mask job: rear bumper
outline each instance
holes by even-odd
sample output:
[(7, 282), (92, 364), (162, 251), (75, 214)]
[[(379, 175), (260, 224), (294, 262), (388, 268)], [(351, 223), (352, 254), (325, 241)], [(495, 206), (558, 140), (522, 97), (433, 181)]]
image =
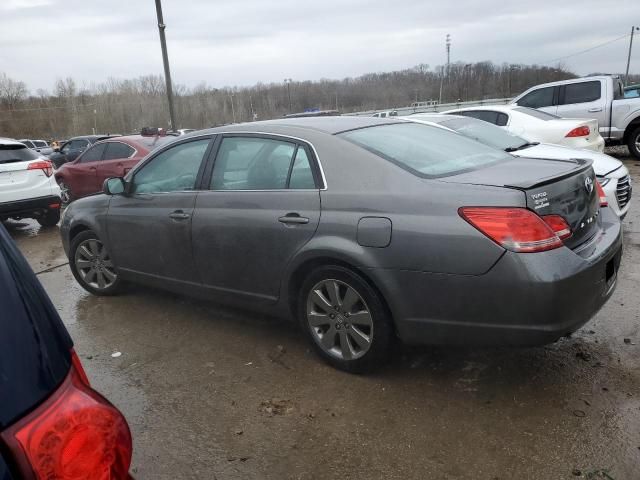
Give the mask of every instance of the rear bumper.
[(33, 216), (39, 216), (52, 209), (60, 209), (60, 197), (55, 195), (50, 195), (48, 196), (2, 203), (0, 203), (0, 218), (23, 217), (30, 218)]
[(619, 220), (608, 208), (602, 216), (603, 231), (576, 252), (564, 247), (546, 252), (529, 254), (505, 253), (489, 272), (478, 276), (467, 276), (405, 271), (375, 270), (370, 271), (389, 303), (399, 337), (406, 343), (417, 344), (518, 345), (530, 345), (550, 343), (582, 326), (603, 306), (615, 289), (617, 272), (622, 252), (622, 233)]

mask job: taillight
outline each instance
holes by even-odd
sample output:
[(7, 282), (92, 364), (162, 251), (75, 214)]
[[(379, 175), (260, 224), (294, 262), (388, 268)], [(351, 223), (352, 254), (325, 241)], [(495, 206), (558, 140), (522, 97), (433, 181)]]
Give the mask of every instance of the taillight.
[(132, 455), (132, 442), (129, 428), (122, 414), (104, 398), (88, 386), (88, 381), (77, 357), (73, 353), (71, 370), (60, 387), (42, 405), (1, 434), (2, 438), (13, 454), (23, 477), (39, 479), (83, 480), (127, 479)]
[(597, 179), (596, 181), (596, 190), (599, 198), (600, 206), (600, 207), (604, 207), (608, 206), (608, 201), (605, 193), (603, 188), (601, 184)]
[(562, 240), (569, 238), (572, 234), (570, 227), (564, 218), (559, 215), (546, 215), (541, 217), (546, 224), (553, 230), (558, 237)]
[(31, 162), (26, 169), (31, 170), (42, 170), (48, 178), (53, 174), (53, 167), (51, 162), (46, 160), (41, 160), (39, 161)]
[(544, 221), (542, 217), (527, 209), (514, 207), (463, 207), (459, 209), (459, 215), (482, 233), (508, 250), (525, 253), (545, 251), (561, 247), (563, 243), (553, 227)]
[(567, 133), (565, 137), (569, 138), (570, 137), (579, 137), (588, 136), (590, 133), (590, 128), (587, 126), (583, 126), (575, 128), (574, 129)]

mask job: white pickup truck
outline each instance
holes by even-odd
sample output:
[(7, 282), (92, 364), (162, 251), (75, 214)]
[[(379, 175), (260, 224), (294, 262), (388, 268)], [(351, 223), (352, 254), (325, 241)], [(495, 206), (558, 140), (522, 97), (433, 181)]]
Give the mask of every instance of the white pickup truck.
[(511, 103), (537, 109), (566, 118), (592, 118), (598, 121), (600, 133), (608, 145), (621, 144), (626, 144), (634, 157), (640, 159), (640, 98), (625, 98), (623, 84), (618, 76), (610, 75), (602, 75), (568, 80), (536, 85), (513, 99)]

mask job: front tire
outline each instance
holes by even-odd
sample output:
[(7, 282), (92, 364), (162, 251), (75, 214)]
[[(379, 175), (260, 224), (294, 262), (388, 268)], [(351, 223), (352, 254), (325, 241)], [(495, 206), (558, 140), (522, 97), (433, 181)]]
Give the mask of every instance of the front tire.
[(43, 216), (36, 218), (36, 220), (41, 226), (46, 227), (53, 227), (57, 225), (60, 219), (60, 209), (51, 209), (46, 212)]
[(122, 282), (115, 266), (105, 246), (95, 233), (91, 231), (84, 231), (74, 237), (71, 242), (69, 254), (69, 262), (73, 275), (81, 286), (90, 293), (101, 296), (109, 296), (117, 294), (121, 289)]
[(64, 180), (58, 181), (58, 185), (60, 189), (60, 196), (62, 205), (67, 206), (72, 200), (72, 195), (71, 191), (68, 186), (68, 185), (65, 184)]
[(359, 275), (349, 269), (339, 266), (326, 266), (315, 269), (303, 282), (298, 303), (298, 314), (302, 328), (317, 353), (328, 363), (338, 369), (353, 373), (364, 373), (377, 369), (387, 361), (393, 333), (390, 317), (380, 294)]
[(640, 127), (636, 127), (631, 133), (628, 139), (627, 144), (630, 154), (636, 159), (640, 159)]

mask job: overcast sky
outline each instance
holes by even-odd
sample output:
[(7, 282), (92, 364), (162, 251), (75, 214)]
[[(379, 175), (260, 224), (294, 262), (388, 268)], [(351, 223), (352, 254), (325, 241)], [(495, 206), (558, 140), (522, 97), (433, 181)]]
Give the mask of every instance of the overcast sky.
[[(251, 85), (260, 82), (282, 81), (287, 76), (297, 80), (348, 77), (370, 72), (396, 70), (424, 63), (432, 67), (445, 62), (444, 37), (449, 32), (452, 37), (451, 60), (469, 62), (485, 60), (518, 63), (541, 63), (578, 52), (629, 33), (633, 23), (640, 26), (640, 0), (539, 0), (533, 1), (487, 0), (162, 0), (173, 81), (191, 86), (204, 82), (211, 86)], [(154, 0), (0, 0), (0, 69), (16, 80), (24, 80), (32, 91), (41, 88), (51, 90), (56, 78), (71, 76), (81, 84), (104, 81), (107, 77), (130, 78), (162, 71)], [(623, 72), (626, 64), (628, 38), (564, 60), (567, 66), (578, 74), (593, 72)], [(640, 38), (638, 34), (632, 60), (632, 72), (640, 73)]]

